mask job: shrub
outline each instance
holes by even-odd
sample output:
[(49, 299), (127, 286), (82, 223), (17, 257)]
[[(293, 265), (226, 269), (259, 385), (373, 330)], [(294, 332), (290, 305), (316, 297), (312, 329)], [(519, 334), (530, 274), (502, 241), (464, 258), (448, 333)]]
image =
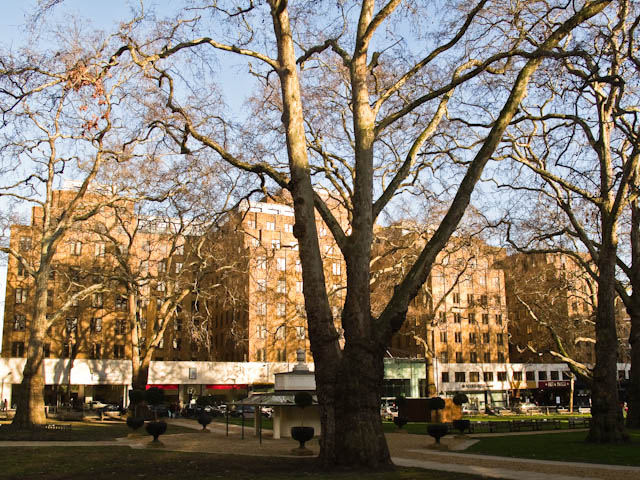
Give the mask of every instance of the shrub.
[(454, 428), (458, 430), (461, 434), (463, 434), (465, 430), (470, 432), (470, 421), (467, 419), (456, 419), (458, 420), (453, 420), (452, 424)]
[(447, 425), (439, 423), (440, 424), (429, 424), (427, 427), (427, 433), (435, 439), (436, 443), (440, 443), (440, 439), (447, 434)]
[(462, 393), (458, 393), (454, 395), (453, 399), (453, 403), (456, 405), (460, 406), (465, 403), (468, 403), (469, 400), (466, 394)]
[(440, 410), (445, 408), (445, 401), (443, 398), (439, 397), (434, 397), (429, 399), (429, 406), (431, 410)]
[(306, 392), (300, 392), (295, 395), (294, 400), (297, 406), (304, 409), (304, 408), (312, 405), (313, 401), (312, 395), (310, 393)]
[(132, 417), (128, 417), (126, 421), (127, 426), (133, 430), (134, 431), (144, 425), (144, 419), (142, 418)]
[(402, 429), (402, 427), (408, 423), (408, 421), (406, 417), (405, 417), (398, 416), (393, 419), (393, 423), (400, 429)]

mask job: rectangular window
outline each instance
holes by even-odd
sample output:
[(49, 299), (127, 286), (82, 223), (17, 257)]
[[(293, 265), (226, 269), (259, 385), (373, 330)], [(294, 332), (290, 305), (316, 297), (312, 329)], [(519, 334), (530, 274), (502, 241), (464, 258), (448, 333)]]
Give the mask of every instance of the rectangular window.
[(301, 326), (297, 326), (299, 327), (295, 327), (296, 331), (296, 335), (299, 340), (303, 340), (306, 338), (306, 334), (305, 327)]
[(23, 252), (27, 252), (31, 250), (32, 244), (32, 239), (29, 237), (23, 237), (25, 236), (19, 238), (19, 250)]
[(25, 269), (22, 263), (18, 261), (17, 266), (17, 277), (22, 278), (25, 276)]
[(496, 314), (495, 316), (496, 320), (496, 324), (499, 325), (503, 325), (502, 314)]
[(272, 239), (271, 244), (271, 248), (275, 250), (280, 249), (280, 240), (278, 239)]
[(454, 323), (461, 323), (461, 317), (462, 319), (461, 313), (457, 312), (456, 312), (453, 314), (454, 318)]
[(449, 361), (448, 353), (447, 351), (444, 351), (440, 352), (440, 359), (441, 363), (448, 363)]
[(266, 230), (275, 231), (275, 222), (266, 222)]
[(266, 290), (266, 279), (259, 279), (257, 280), (256, 281), (256, 290), (258, 291), (265, 292)]
[(105, 244), (100, 242), (95, 244), (95, 256), (98, 257), (103, 257), (105, 256), (106, 248)]
[(258, 303), (256, 306), (256, 314), (260, 316), (266, 316), (267, 311), (267, 307), (266, 303)]
[(474, 296), (473, 294), (467, 294), (467, 302), (469, 306), (473, 306), (475, 305), (475, 301)]
[(504, 363), (505, 361), (505, 356), (503, 352), (498, 352), (497, 357), (498, 364), (499, 363)]
[(45, 343), (43, 346), (43, 356), (46, 358), (50, 358), (51, 354), (51, 347), (50, 343)]
[(551, 377), (549, 378), (552, 380), (559, 380), (559, 371), (555, 370), (552, 370), (550, 373)]
[(484, 344), (486, 344), (490, 343), (490, 333), (483, 333), (482, 336), (482, 340)]
[(303, 291), (303, 282), (301, 281), (297, 281), (296, 284), (296, 292), (298, 293), (302, 293)]
[(92, 345), (92, 358), (97, 359), (101, 359), (102, 357), (102, 353), (101, 344), (97, 344), (97, 343)]
[(483, 313), (482, 316), (482, 322), (484, 325), (488, 325), (489, 323), (489, 315), (485, 313)]
[(281, 325), (276, 329), (275, 336), (276, 339), (283, 340), (285, 339), (286, 329), (285, 325)]
[(286, 271), (286, 259), (281, 257), (276, 259), (277, 263), (277, 270), (280, 271)]
[(470, 360), (470, 363), (477, 363), (477, 353), (475, 352), (470, 352), (469, 356)]
[(507, 372), (497, 372), (497, 380), (501, 382), (503, 382), (507, 381)]
[(447, 341), (447, 332), (445, 331), (441, 331), (440, 334), (440, 341), (444, 343), (448, 342)]
[(261, 348), (256, 350), (256, 361), (262, 362), (266, 361), (266, 352), (264, 348)]
[(296, 304), (296, 314), (301, 317), (304, 318), (306, 318), (306, 310), (304, 304)]
[(247, 228), (251, 229), (255, 229), (256, 227), (256, 221), (254, 220), (248, 220), (247, 223)]
[(165, 282), (159, 281), (157, 284), (156, 288), (158, 292), (165, 292), (166, 288)]
[(476, 383), (480, 381), (480, 377), (479, 372), (470, 372), (469, 375), (469, 382)]
[(527, 371), (526, 374), (526, 380), (529, 381), (535, 381), (535, 372), (533, 371)]
[(166, 271), (166, 264), (164, 261), (160, 261), (157, 265), (157, 270), (159, 274), (165, 273)]
[(92, 333), (98, 333), (102, 331), (102, 318), (97, 317), (99, 318), (93, 318), (91, 319), (90, 328)]
[(180, 318), (175, 318), (173, 323), (174, 327), (174, 331), (180, 332), (181, 331), (182, 331), (183, 324), (183, 320)]
[(496, 339), (498, 345), (502, 345), (503, 343), (503, 338), (504, 338), (502, 333), (498, 333)]
[(92, 306), (95, 308), (99, 308), (103, 306), (103, 294), (101, 293), (94, 293), (92, 296)]
[(25, 351), (24, 342), (13, 342), (12, 345), (12, 349), (11, 353), (12, 357), (23, 357)]
[(14, 319), (13, 328), (14, 331), (24, 331), (26, 327), (26, 316), (24, 315), (15, 315)]
[(115, 299), (115, 306), (116, 310), (126, 310), (127, 308), (127, 299), (126, 297), (121, 295), (117, 295)]
[(125, 355), (125, 350), (124, 345), (120, 344), (116, 344), (114, 345), (113, 354), (115, 359), (123, 359)]
[(332, 265), (332, 271), (333, 275), (341, 275), (341, 264), (337, 262), (334, 262)]
[(265, 257), (256, 257), (256, 268), (259, 269), (265, 270), (266, 269), (267, 261)]
[(452, 298), (453, 303), (455, 304), (459, 304), (460, 302), (460, 294), (458, 293), (453, 293)]
[(65, 324), (66, 329), (67, 333), (69, 333), (77, 331), (78, 321), (77, 317), (73, 317), (71, 318), (67, 318)]
[(455, 382), (461, 383), (465, 383), (466, 381), (466, 372), (455, 372)]
[(463, 363), (463, 356), (462, 352), (456, 352), (456, 363)]
[(260, 339), (266, 339), (267, 337), (267, 330), (266, 325), (256, 325), (256, 337)]
[(475, 313), (469, 313), (468, 320), (469, 320), (469, 324), (476, 324), (476, 318)]
[(442, 372), (441, 377), (441, 382), (444, 383), (448, 383), (449, 381), (449, 372)]
[(495, 379), (494, 378), (493, 372), (487, 371), (486, 370), (483, 374), (483, 378), (485, 382), (491, 382)]
[(439, 312), (439, 321), (442, 323), (446, 323), (447, 319), (446, 312), (441, 312), (443, 311)]
[(523, 376), (522, 371), (515, 371), (517, 372), (513, 372), (513, 380), (516, 381), (521, 381), (523, 380)]
[(472, 344), (476, 344), (477, 342), (477, 333), (469, 333), (469, 343)]
[(27, 302), (28, 294), (28, 289), (26, 288), (16, 288), (15, 293), (15, 303), (18, 304), (23, 304)]
[(71, 243), (71, 255), (76, 256), (80, 256), (82, 253), (82, 242), (78, 241), (75, 241)]
[(286, 304), (281, 302), (276, 304), (276, 315), (280, 317), (284, 317), (286, 314)]
[(284, 223), (284, 231), (288, 233), (293, 233), (293, 224), (288, 223)]
[(173, 349), (176, 350), (181, 350), (181, 339), (179, 338), (174, 338), (172, 343), (173, 345)]
[(277, 293), (285, 294), (286, 292), (286, 281), (284, 280), (278, 280), (276, 289)]
[(176, 262), (175, 265), (175, 272), (176, 274), (180, 273), (183, 267), (183, 263), (179, 262)]
[(481, 306), (482, 306), (486, 307), (488, 304), (488, 298), (486, 294), (480, 296), (480, 302)]
[(125, 319), (116, 319), (115, 326), (115, 334), (121, 335), (126, 333), (127, 327), (126, 329), (127, 323)]
[(461, 332), (455, 332), (454, 335), (454, 339), (455, 343), (462, 343), (462, 336)]

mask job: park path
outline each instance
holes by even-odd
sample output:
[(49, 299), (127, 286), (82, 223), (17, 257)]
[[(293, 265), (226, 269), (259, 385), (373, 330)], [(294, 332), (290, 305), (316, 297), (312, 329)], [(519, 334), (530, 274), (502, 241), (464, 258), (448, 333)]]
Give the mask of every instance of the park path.
[[(386, 435), (393, 460), (395, 465), (469, 474), (485, 478), (524, 480), (640, 480), (640, 467), (535, 460), (459, 453), (455, 450), (463, 450), (476, 441), (469, 437), (460, 438), (454, 435), (445, 438), (441, 441), (447, 445), (447, 451), (433, 449), (433, 438), (421, 435), (391, 433)], [(209, 425), (207, 433), (194, 432), (203, 428), (193, 420), (183, 419), (170, 419), (167, 423), (193, 429), (194, 433), (167, 434), (160, 437), (166, 449), (175, 451), (238, 455), (290, 457), (297, 443), (290, 439), (273, 439), (269, 431), (265, 431), (262, 442), (254, 435), (252, 427), (245, 427), (244, 440), (239, 426), (229, 424), (229, 436), (224, 424), (215, 422)], [(0, 442), (0, 447), (93, 446), (126, 446), (137, 449), (146, 448), (149, 441), (148, 435), (131, 438), (122, 438), (115, 441), (71, 442)], [(318, 440), (314, 439), (306, 445), (317, 455), (319, 449)]]

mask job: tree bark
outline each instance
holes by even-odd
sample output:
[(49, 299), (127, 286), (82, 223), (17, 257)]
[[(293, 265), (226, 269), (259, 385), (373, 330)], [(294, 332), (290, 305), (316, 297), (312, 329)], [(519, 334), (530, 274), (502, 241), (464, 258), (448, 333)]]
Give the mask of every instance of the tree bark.
[(596, 443), (620, 443), (628, 441), (629, 437), (624, 430), (623, 417), (619, 401), (617, 378), (617, 360), (618, 344), (615, 314), (615, 300), (616, 296), (615, 283), (616, 249), (615, 230), (605, 229), (603, 236), (604, 240), (598, 261), (598, 307), (596, 317), (596, 343), (595, 348), (596, 360), (593, 372), (592, 399), (592, 423), (586, 441)]
[(634, 310), (631, 315), (631, 331), (629, 339), (631, 347), (631, 367), (629, 385), (627, 391), (627, 401), (628, 411), (626, 421), (626, 427), (636, 429), (640, 428), (640, 310)]

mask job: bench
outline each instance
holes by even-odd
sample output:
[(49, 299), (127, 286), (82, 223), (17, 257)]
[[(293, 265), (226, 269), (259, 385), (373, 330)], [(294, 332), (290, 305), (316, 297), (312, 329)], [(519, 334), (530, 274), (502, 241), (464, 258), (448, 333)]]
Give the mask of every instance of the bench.
[(513, 420), (509, 422), (510, 431), (514, 432), (527, 431), (536, 431), (540, 430), (540, 426), (537, 420)]
[(582, 417), (578, 418), (572, 418), (568, 419), (568, 422), (569, 428), (589, 428), (591, 424), (591, 420), (589, 418), (585, 417)]
[(47, 432), (49, 431), (62, 432), (66, 433), (71, 432), (72, 428), (72, 424), (46, 424), (42, 425), (34, 425), (33, 428), (34, 431), (43, 431)]

